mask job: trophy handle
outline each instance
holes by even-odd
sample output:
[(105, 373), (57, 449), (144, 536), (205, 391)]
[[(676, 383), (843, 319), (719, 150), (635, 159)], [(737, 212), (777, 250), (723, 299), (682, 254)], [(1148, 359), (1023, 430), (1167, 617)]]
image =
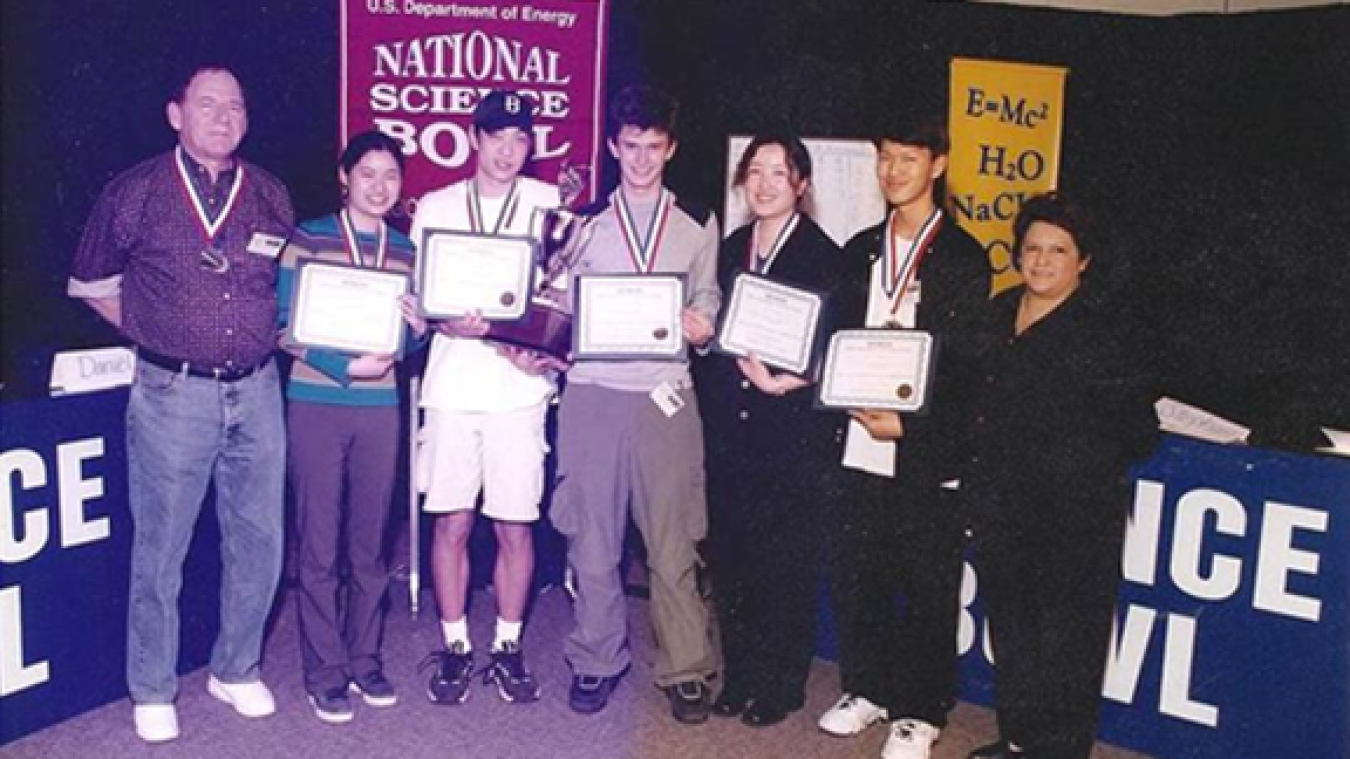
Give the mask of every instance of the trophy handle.
[(561, 163), (557, 181), (562, 207), (572, 207), (576, 201), (582, 197), (586, 190), (590, 179), (591, 169), (590, 165), (573, 163), (565, 157)]
[(571, 269), (593, 237), (595, 218), (576, 213), (565, 208), (536, 209), (536, 213), (542, 214), (541, 225), (541, 248), (543, 260), (541, 264), (545, 274), (538, 289), (539, 294), (544, 294), (558, 277)]

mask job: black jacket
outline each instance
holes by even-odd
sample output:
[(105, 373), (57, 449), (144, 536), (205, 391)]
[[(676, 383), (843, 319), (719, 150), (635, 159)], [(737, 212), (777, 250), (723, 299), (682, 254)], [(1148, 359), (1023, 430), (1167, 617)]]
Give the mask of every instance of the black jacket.
[[(978, 517), (982, 504), (995, 501), (1029, 510), (1025, 513), (987, 515), (995, 519), (1035, 520), (1054, 529), (1070, 529), (1082, 519), (1093, 520), (1093, 515), (1076, 513), (1078, 504), (1119, 488), (1131, 462), (1148, 454), (1156, 441), (1157, 425), (1152, 405), (1158, 394), (1157, 372), (1149, 361), (1150, 352), (1139, 349), (1129, 327), (1116, 315), (1106, 313), (1078, 292), (1019, 336), (1013, 331), (1022, 287), (999, 295), (984, 311), (975, 325), (953, 349), (970, 355), (980, 389), (968, 410), (972, 426), (967, 452), (968, 470), (962, 485)], [(1119, 522), (1124, 512), (1098, 517)]]
[[(991, 271), (986, 253), (981, 245), (947, 216), (919, 267), (915, 277), (921, 286), (916, 328), (933, 333), (937, 344), (934, 380), (927, 414), (904, 416), (905, 434), (897, 448), (897, 478), (920, 484), (932, 484), (959, 477), (967, 416), (960, 411), (969, 404), (974, 387), (973, 375), (968, 362), (944, 349), (946, 337), (969, 323), (987, 303), (991, 286)], [(865, 327), (872, 265), (884, 255), (885, 222), (858, 233), (843, 249), (844, 265), (836, 292), (834, 312), (838, 329)]]
[[(828, 456), (833, 451), (832, 434), (835, 424), (833, 415), (813, 409), (814, 388), (804, 388), (782, 397), (768, 396), (746, 382), (732, 357), (714, 354), (695, 362), (696, 380), (710, 458), (730, 458), (761, 454), (765, 447), (786, 454), (784, 461), (801, 463), (801, 455)], [(773, 280), (824, 293), (826, 299), (817, 341), (824, 344), (832, 325), (831, 311), (841, 264), (840, 249), (813, 220), (803, 215), (766, 276)], [(725, 298), (729, 298), (735, 276), (745, 268), (752, 226), (746, 225), (722, 242), (717, 277)]]

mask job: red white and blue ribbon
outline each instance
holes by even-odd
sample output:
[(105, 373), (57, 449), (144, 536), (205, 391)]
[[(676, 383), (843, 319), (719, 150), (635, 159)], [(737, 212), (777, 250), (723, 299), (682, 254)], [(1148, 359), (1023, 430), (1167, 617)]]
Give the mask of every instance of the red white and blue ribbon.
[(648, 226), (647, 234), (643, 237), (638, 236), (636, 225), (622, 190), (618, 191), (616, 207), (621, 229), (635, 270), (642, 273), (649, 273), (653, 271), (658, 250), (673, 206), (674, 196), (668, 189), (662, 188), (656, 207)]
[[(340, 223), (349, 259), (353, 265), (360, 267), (365, 265), (358, 241), (357, 232), (347, 210), (343, 209), (339, 214)], [(387, 225), (381, 220), (379, 227), (374, 269), (383, 269), (386, 262), (388, 237), (387, 232)]]
[(225, 203), (217, 217), (212, 220), (202, 200), (194, 188), (182, 147), (180, 145), (176, 154), (176, 166), (183, 188), (204, 236), (209, 245), (213, 243), (219, 231), (231, 214), (244, 182), (244, 168), (242, 163), (236, 163), (234, 180)]
[[(497, 235), (504, 229), (509, 229), (514, 218), (519, 202), (519, 179), (512, 183), (511, 188), (491, 230), (488, 234)], [(487, 226), (484, 221), (480, 198), (476, 181), (469, 181), (468, 210), (471, 231), (477, 234), (484, 234), (487, 230)]]
[(924, 223), (906, 251), (902, 253), (896, 243), (895, 228), (898, 222), (898, 210), (892, 210), (887, 224), (884, 242), (883, 271), (883, 288), (892, 304), (890, 311), (893, 315), (898, 311), (906, 289), (916, 274), (919, 265), (926, 254), (941, 225), (943, 214), (941, 208), (936, 208)]
[(746, 270), (761, 274), (767, 274), (784, 246), (794, 231), (800, 219), (800, 214), (795, 211), (780, 230), (774, 242), (767, 255), (758, 255), (760, 248), (759, 230), (762, 222), (757, 220), (752, 227), (746, 263)]

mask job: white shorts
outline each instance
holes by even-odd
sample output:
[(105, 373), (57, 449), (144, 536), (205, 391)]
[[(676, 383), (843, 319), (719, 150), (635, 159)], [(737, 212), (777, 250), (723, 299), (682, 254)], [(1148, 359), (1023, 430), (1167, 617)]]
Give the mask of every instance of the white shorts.
[(417, 465), (417, 487), (425, 496), (423, 508), (428, 513), (442, 514), (475, 509), (479, 493), (483, 491), (483, 515), (498, 520), (512, 522), (533, 522), (539, 519), (544, 480), (544, 461), (549, 449), (546, 439), (545, 424), (548, 401), (518, 411), (479, 413), (427, 409), (425, 424), (420, 432)]

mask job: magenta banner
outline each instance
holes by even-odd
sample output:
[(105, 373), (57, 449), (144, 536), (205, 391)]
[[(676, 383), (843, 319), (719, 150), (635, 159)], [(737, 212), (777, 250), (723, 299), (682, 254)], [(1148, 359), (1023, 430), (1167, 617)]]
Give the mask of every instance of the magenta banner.
[(415, 0), (342, 0), (340, 121), (344, 145), (349, 135), (374, 127), (400, 141), (408, 160), (403, 211), (410, 216), (419, 197), (428, 191), (469, 176), (473, 170), (469, 141), (472, 113), (482, 95), (493, 89), (512, 88), (532, 100), (536, 108), (534, 154), (527, 173), (553, 183), (564, 163), (591, 167), (587, 199), (593, 199), (602, 144), (608, 0), (532, 0), (528, 2), (419, 2)]

